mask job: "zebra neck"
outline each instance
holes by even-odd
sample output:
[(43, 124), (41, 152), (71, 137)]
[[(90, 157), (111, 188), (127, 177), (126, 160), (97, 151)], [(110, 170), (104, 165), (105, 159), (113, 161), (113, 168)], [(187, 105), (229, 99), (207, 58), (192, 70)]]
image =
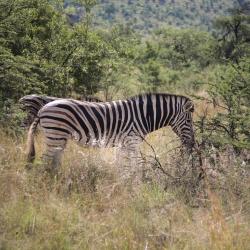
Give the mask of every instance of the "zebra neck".
[(157, 117), (161, 114), (153, 113), (155, 114), (149, 114), (147, 117), (148, 133), (152, 132), (167, 126), (172, 126), (171, 123), (170, 118), (171, 120), (171, 115), (169, 114), (164, 113), (163, 112), (162, 117)]
[(146, 110), (147, 110), (146, 114), (147, 132), (150, 133), (156, 130), (168, 125), (169, 120), (168, 117), (168, 113), (166, 109), (166, 101), (164, 96), (158, 95), (150, 95), (152, 96), (147, 96), (147, 98), (144, 103), (146, 103)]
[(173, 101), (171, 96), (153, 95), (147, 97), (147, 114), (146, 118), (147, 122), (148, 133), (152, 132), (161, 128), (172, 124), (173, 118), (173, 104), (172, 106)]

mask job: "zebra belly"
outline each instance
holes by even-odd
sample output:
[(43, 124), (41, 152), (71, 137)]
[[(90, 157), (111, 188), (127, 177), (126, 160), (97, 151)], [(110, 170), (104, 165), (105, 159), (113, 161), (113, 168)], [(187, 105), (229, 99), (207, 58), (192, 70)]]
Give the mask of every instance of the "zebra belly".
[(79, 142), (73, 135), (73, 140), (77, 141), (77, 144), (84, 147), (96, 147), (103, 148), (103, 147), (107, 148), (118, 147), (122, 147), (124, 146), (124, 142), (126, 142), (129, 137), (128, 132), (116, 136), (114, 137), (102, 136), (98, 139), (96, 139), (94, 135), (91, 135), (87, 138), (85, 135)]

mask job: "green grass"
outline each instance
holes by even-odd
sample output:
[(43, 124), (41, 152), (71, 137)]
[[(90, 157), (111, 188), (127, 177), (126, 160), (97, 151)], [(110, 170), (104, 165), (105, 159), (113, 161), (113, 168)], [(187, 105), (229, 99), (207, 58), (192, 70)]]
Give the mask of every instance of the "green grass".
[[(134, 182), (132, 176), (128, 179), (122, 177), (122, 168), (114, 161), (115, 149), (82, 149), (71, 143), (67, 149), (57, 178), (51, 178), (44, 170), (39, 159), (34, 163), (33, 168), (29, 170), (25, 169), (24, 153), (25, 143), (21, 141), (16, 141), (1, 132), (0, 177), (0, 249), (249, 249), (250, 242), (249, 235), (250, 230), (249, 223), (250, 214), (249, 207), (249, 186), (243, 177), (238, 188), (239, 193), (234, 192), (239, 176), (231, 176), (223, 175), (224, 190), (217, 188), (222, 183), (220, 179), (216, 180), (216, 185), (212, 186), (209, 179), (203, 190), (204, 195), (187, 192), (189, 178), (164, 190), (163, 182), (159, 175), (152, 175), (155, 170), (151, 170), (152, 178), (148, 181)], [(161, 161), (166, 163), (168, 157), (163, 153), (167, 146), (163, 143), (159, 146), (159, 139), (165, 132), (160, 131), (152, 135), (149, 139), (161, 156)], [(40, 139), (36, 149), (41, 156), (42, 147)], [(198, 207), (188, 202), (188, 198), (197, 201)], [(146, 144), (142, 149), (146, 152)], [(172, 175), (177, 173), (172, 169)]]

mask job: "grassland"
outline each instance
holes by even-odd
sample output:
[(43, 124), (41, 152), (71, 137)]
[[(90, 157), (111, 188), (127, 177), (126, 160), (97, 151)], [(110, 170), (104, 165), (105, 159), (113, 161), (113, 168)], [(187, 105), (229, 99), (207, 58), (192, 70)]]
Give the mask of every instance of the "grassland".
[[(25, 168), (25, 138), (14, 139), (1, 132), (0, 157), (0, 249), (249, 249), (250, 243), (249, 177), (246, 166), (242, 167), (232, 160), (223, 155), (219, 156), (221, 164), (214, 168), (210, 168), (209, 158), (204, 158), (207, 168), (207, 177), (195, 186), (196, 175), (194, 170), (188, 165), (186, 160), (178, 156), (178, 150), (171, 153), (170, 149), (176, 146), (170, 143), (175, 138), (172, 132), (165, 129), (153, 134), (146, 140), (155, 148), (163, 168), (174, 177), (182, 177), (173, 180), (168, 176), (164, 175), (148, 157), (142, 169), (127, 164), (116, 158), (116, 149), (107, 149), (81, 148), (71, 143), (65, 153), (62, 166), (59, 171), (58, 176), (53, 178), (47, 174), (38, 158), (31, 169)], [(42, 153), (42, 138), (40, 134), (36, 143), (38, 156)], [(145, 142), (141, 147), (144, 154), (153, 156), (150, 148)], [(185, 168), (185, 174), (179, 174)]]

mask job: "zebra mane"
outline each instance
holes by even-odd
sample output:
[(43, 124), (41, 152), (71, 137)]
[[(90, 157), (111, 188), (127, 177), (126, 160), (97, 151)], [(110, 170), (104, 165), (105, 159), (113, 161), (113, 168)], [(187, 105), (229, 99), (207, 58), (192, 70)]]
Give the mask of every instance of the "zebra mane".
[(172, 94), (168, 93), (159, 93), (149, 92), (147, 93), (136, 95), (132, 97), (128, 98), (128, 100), (136, 100), (141, 97), (147, 97), (145, 96), (149, 97), (154, 95), (157, 96), (172, 97), (172, 96), (179, 97), (186, 99), (187, 101), (191, 101), (192, 103), (192, 100), (188, 97), (181, 95)]
[[(49, 96), (45, 95), (31, 94), (32, 95), (27, 95), (23, 97), (18, 101), (21, 103), (25, 103), (27, 100), (38, 99), (41, 101), (45, 101), (49, 102), (54, 100), (67, 99), (75, 99), (71, 97), (61, 97)], [(76, 99), (77, 100), (92, 102), (102, 102), (102, 100), (94, 96), (82, 96)]]

